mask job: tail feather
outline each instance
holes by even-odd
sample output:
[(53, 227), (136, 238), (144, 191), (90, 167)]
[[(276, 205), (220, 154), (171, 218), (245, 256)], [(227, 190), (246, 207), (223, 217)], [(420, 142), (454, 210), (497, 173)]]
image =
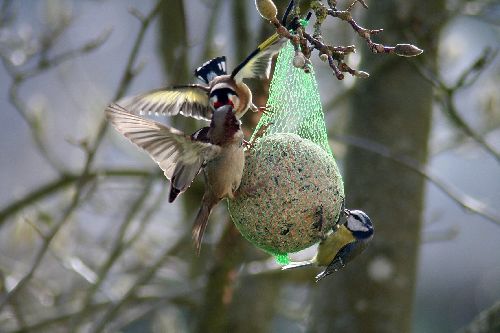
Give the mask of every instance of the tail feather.
[(226, 74), (226, 60), (225, 56), (221, 56), (210, 60), (206, 62), (195, 70), (195, 76), (207, 84), (209, 84), (215, 77)]
[(214, 200), (206, 199), (207, 195), (205, 194), (202, 201), (202, 204), (195, 219), (195, 221), (192, 230), (192, 237), (197, 255), (199, 255), (201, 248), (201, 244), (203, 237), (204, 233), (206, 229), (211, 212), (213, 207), (217, 204), (218, 200)]
[(337, 271), (337, 269), (333, 270), (325, 269), (324, 271), (316, 275), (315, 280), (315, 282), (318, 282), (329, 275)]
[(306, 260), (308, 261), (292, 262), (282, 267), (281, 269), (284, 270), (291, 269), (308, 266), (313, 265), (313, 261), (311, 260)]
[(344, 267), (345, 267), (345, 264), (342, 258), (338, 257), (333, 260), (326, 268), (323, 272), (319, 273), (316, 277), (316, 282), (317, 282), (329, 275), (333, 273), (338, 271)]
[(168, 202), (171, 203), (175, 200), (180, 193), (181, 191), (178, 189), (172, 186), (171, 185), (169, 196)]

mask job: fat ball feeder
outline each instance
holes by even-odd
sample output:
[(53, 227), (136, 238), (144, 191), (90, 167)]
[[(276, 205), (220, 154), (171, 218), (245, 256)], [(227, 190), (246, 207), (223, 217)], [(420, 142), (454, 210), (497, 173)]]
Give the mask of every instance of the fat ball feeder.
[(266, 108), (270, 112), (263, 115), (254, 132), (255, 144), (246, 159), (242, 181), (236, 198), (229, 201), (230, 214), (237, 228), (244, 237), (256, 246), (273, 255), (279, 263), (285, 264), (289, 262), (288, 253), (300, 251), (322, 240), (338, 221), (342, 211), (344, 198), (343, 181), (328, 142), (326, 127), (316, 79), (312, 67), (308, 73), (292, 65), (295, 52), (291, 43), (287, 42), (279, 54), (271, 84)]

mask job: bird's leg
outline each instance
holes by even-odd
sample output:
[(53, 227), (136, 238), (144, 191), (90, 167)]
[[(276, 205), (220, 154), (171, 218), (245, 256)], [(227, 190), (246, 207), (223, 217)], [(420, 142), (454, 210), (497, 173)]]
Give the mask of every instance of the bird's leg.
[(252, 145), (253, 144), (259, 139), (263, 137), (266, 133), (269, 127), (273, 125), (273, 124), (274, 123), (270, 122), (266, 124), (261, 126), (251, 141)]
[(246, 153), (249, 154), (249, 151), (254, 148), (257, 140), (263, 137), (267, 130), (273, 123), (271, 122), (260, 127), (256, 134), (253, 137), (250, 141), (243, 140), (243, 144), (246, 149)]
[(272, 110), (268, 109), (266, 104), (266, 106), (257, 107), (255, 104), (251, 103), (250, 108), (252, 111), (253, 112), (260, 112), (267, 116), (270, 116), (272, 114)]
[(265, 181), (260, 181), (255, 184), (247, 186), (243, 190), (241, 186), (234, 192), (234, 197), (237, 198), (238, 196), (245, 195), (249, 197), (253, 197), (257, 196), (257, 189), (266, 185)]
[(244, 147), (247, 151), (254, 148), (254, 144), (253, 141), (255, 140), (250, 141), (244, 140), (242, 142)]

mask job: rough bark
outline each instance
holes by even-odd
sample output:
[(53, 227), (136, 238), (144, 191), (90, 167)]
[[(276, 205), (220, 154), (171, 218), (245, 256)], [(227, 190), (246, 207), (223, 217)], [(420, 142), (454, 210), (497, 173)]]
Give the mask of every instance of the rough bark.
[(228, 309), (233, 301), (233, 297), (238, 264), (241, 260), (243, 248), (241, 237), (234, 225), (228, 224), (221, 239), (217, 245), (213, 258), (213, 265), (207, 275), (208, 279), (204, 292), (204, 296), (201, 304), (198, 309), (198, 322), (196, 332), (222, 332), (227, 330), (229, 320), (228, 315)]

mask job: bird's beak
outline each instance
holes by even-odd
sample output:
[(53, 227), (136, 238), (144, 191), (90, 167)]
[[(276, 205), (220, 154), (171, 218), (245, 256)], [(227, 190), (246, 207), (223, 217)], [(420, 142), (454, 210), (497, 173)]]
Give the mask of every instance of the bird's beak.
[(351, 213), (349, 209), (344, 209), (344, 215), (347, 216), (351, 215)]

